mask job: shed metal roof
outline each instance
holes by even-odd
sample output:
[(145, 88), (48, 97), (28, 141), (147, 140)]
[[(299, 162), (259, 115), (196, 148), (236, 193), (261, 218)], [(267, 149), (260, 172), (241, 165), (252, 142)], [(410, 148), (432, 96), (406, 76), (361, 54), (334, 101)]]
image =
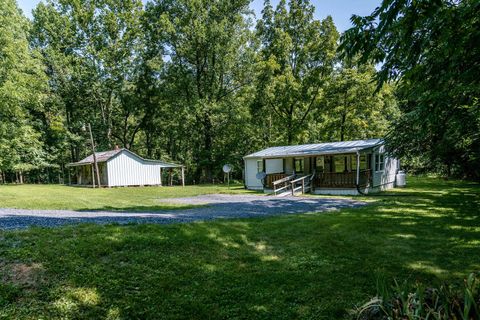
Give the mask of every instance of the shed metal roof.
[[(99, 152), (95, 152), (97, 162), (105, 162), (107, 161), (125, 149), (115, 149), (117, 150), (112, 150)], [(83, 159), (73, 164), (80, 165), (93, 164), (93, 154), (91, 154), (89, 155)]]
[(245, 156), (244, 158), (275, 158), (293, 156), (324, 155), (325, 154), (336, 154), (353, 153), (362, 150), (382, 145), (384, 143), (383, 139), (368, 139), (366, 140), (360, 140), (323, 143), (287, 146), (271, 147)]
[[(169, 168), (182, 167), (182, 165), (170, 163), (165, 162), (157, 160), (145, 159), (139, 156), (133, 152), (124, 148), (120, 148), (122, 149), (117, 149), (106, 151), (99, 152), (95, 152), (96, 160), (97, 158), (97, 163), (106, 162), (113, 158), (119, 154), (124, 151), (129, 153), (141, 161), (145, 162), (158, 164), (164, 167)], [(90, 155), (81, 160), (80, 161), (68, 164), (67, 166), (76, 166), (89, 165), (94, 163), (93, 154)]]

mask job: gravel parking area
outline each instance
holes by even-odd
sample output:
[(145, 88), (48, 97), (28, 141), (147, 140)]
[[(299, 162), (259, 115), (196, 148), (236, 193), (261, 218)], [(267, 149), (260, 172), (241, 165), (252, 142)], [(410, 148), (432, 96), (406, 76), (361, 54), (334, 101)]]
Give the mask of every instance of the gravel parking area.
[(269, 196), (247, 195), (203, 195), (187, 198), (162, 199), (162, 202), (198, 205), (207, 205), (197, 208), (150, 212), (131, 212), (91, 211), (49, 210), (0, 209), (0, 229), (21, 229), (31, 226), (54, 227), (67, 224), (86, 223), (96, 223), (100, 224), (113, 223), (125, 224), (130, 223), (158, 223), (162, 224), (212, 220), (226, 218), (247, 218), (288, 214), (300, 214), (308, 212), (322, 212), (354, 207), (365, 205), (365, 202), (336, 198), (295, 197), (277, 198)]

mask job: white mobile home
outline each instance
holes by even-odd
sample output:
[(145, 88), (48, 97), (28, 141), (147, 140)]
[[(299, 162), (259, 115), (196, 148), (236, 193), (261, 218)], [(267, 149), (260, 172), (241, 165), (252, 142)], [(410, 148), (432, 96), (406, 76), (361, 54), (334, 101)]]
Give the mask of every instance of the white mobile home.
[[(137, 186), (162, 185), (162, 170), (168, 170), (171, 175), (173, 169), (181, 169), (181, 175), (182, 185), (184, 185), (184, 167), (181, 165), (163, 162), (162, 161), (145, 159), (126, 149), (121, 149), (117, 148), (113, 150), (95, 153), (97, 164), (98, 164), (101, 186), (111, 187), (128, 186)], [(85, 186), (95, 186), (96, 181), (94, 167), (94, 159), (92, 154), (77, 162), (68, 164), (67, 167), (74, 168), (74, 182), (70, 180), (70, 184)]]
[(383, 139), (369, 139), (365, 140), (273, 147), (253, 153), (244, 157), (245, 173), (245, 186), (249, 189), (279, 192), (285, 192), (290, 189), (308, 191), (318, 194), (355, 194), (373, 192), (395, 187), (396, 174), (399, 169), (399, 160), (388, 156), (385, 152)]

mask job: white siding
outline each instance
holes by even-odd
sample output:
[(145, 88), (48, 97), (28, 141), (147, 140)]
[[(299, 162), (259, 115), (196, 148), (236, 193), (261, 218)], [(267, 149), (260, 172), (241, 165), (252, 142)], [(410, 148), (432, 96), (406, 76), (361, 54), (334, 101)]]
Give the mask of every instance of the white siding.
[(147, 162), (142, 160), (127, 152), (121, 152), (121, 153), (107, 162), (108, 174), (108, 182), (110, 187), (119, 186), (152, 185), (161, 185), (161, 170), (162, 166), (159, 164)]
[(245, 159), (245, 183), (247, 188), (250, 189), (263, 189), (263, 186), (262, 181), (256, 178), (257, 170), (257, 160), (263, 161), (261, 159), (253, 158), (248, 158), (250, 159)]
[(399, 161), (395, 158), (385, 156), (385, 161), (384, 170), (380, 171), (375, 171), (375, 156), (373, 156), (372, 166), (373, 174), (373, 187), (374, 189), (378, 188), (380, 190), (386, 190), (395, 187), (395, 178), (396, 174), (399, 169)]
[(265, 167), (266, 165), (265, 171), (267, 174), (278, 173), (283, 173), (283, 159), (266, 159), (265, 162)]

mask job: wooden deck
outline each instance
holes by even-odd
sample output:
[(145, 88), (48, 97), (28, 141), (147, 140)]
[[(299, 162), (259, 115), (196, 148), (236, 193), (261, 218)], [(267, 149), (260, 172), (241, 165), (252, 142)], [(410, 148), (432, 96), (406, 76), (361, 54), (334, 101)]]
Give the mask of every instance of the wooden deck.
[[(313, 181), (313, 188), (356, 188), (356, 173), (354, 170), (353, 172), (335, 173), (317, 173)], [(281, 173), (277, 174), (268, 174), (265, 179), (265, 187), (268, 189), (273, 189), (273, 182), (284, 178), (288, 176), (288, 174)], [(361, 170), (359, 178), (360, 186), (364, 187), (368, 185), (370, 181), (371, 177), (371, 170)]]

